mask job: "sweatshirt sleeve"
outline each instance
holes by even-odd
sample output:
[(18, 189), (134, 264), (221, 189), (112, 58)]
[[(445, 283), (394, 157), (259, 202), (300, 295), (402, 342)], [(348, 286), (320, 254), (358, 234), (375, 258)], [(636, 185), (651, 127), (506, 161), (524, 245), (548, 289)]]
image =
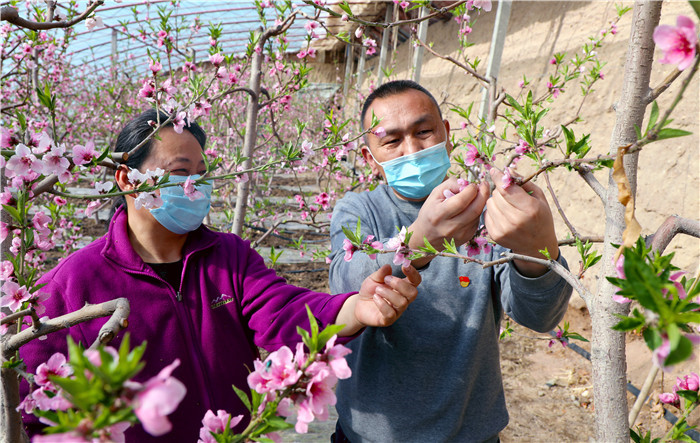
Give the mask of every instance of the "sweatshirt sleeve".
[[(238, 247), (239, 258), (238, 281), (239, 286), (238, 295), (242, 313), (253, 335), (253, 341), (258, 346), (271, 351), (285, 345), (291, 347), (302, 340), (297, 331), (297, 325), (308, 331), (310, 327), (305, 305), (309, 306), (321, 329), (330, 324), (334, 323), (341, 308), (345, 302), (353, 293), (347, 293), (332, 295), (316, 292), (288, 284), (285, 279), (277, 275), (275, 271), (266, 266), (262, 257), (250, 246), (249, 242), (240, 240)], [(345, 342), (351, 338), (345, 337), (339, 343)]]
[[(521, 275), (512, 263), (499, 266), (496, 272), (496, 277), (501, 288), (501, 301), (505, 312), (516, 322), (537, 332), (547, 332), (553, 329), (563, 317), (567, 309), (569, 300), (572, 293), (572, 288), (561, 276), (550, 270), (540, 277), (532, 278)], [(568, 265), (561, 252), (557, 261), (568, 269)]]
[(375, 215), (368, 206), (371, 202), (362, 202), (357, 194), (349, 193), (338, 201), (333, 211), (330, 228), (331, 242), (331, 261), (329, 273), (329, 282), (331, 292), (359, 291), (358, 283), (381, 267), (386, 264), (392, 265), (394, 276), (403, 276), (399, 266), (393, 264), (393, 253), (377, 254), (375, 258), (371, 258), (364, 252), (354, 252), (351, 260), (346, 261), (343, 246), (346, 237), (343, 231), (343, 227), (355, 232), (359, 218), (361, 222), (361, 237), (364, 241), (369, 234), (373, 236), (372, 241), (379, 241), (386, 244), (390, 238), (382, 238)]
[[(67, 338), (69, 334), (76, 343), (81, 343), (86, 348), (92, 343), (87, 343), (79, 327), (75, 326), (67, 329), (63, 329), (34, 340), (21, 347), (19, 353), (25, 364), (27, 372), (34, 374), (38, 366), (46, 361), (55, 353), (59, 352), (67, 356)], [(49, 297), (42, 304), (45, 308), (45, 312), (41, 316), (47, 316), (52, 319), (76, 310), (80, 307), (71, 306), (65, 296), (66, 290), (53, 278), (54, 272), (44, 275), (38, 282), (47, 284), (38, 291), (49, 294)], [(22, 410), (22, 416), (26, 431), (30, 437), (39, 433), (46, 426), (39, 422), (37, 417)], [(29, 383), (23, 379), (20, 383), (20, 401), (24, 399), (29, 392)]]

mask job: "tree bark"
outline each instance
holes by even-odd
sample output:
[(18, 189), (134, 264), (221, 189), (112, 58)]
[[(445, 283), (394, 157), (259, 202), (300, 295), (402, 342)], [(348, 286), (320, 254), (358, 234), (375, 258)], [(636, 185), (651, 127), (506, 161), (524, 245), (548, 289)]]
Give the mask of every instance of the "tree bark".
[[(614, 314), (628, 315), (628, 306), (613, 301), (612, 295), (618, 290), (603, 277), (615, 274), (613, 260), (616, 250), (611, 243), (620, 244), (625, 227), (623, 206), (618, 200), (618, 189), (611, 170), (605, 203), (606, 223), (602, 273), (597, 296), (592, 299), (589, 305), (592, 322), (592, 351), (591, 355), (594, 390), (596, 440), (602, 442), (629, 442), (629, 430), (626, 385), (626, 371), (625, 334), (611, 329), (619, 320)], [(619, 147), (636, 141), (635, 125), (642, 126), (646, 104), (653, 58), (654, 44), (652, 37), (653, 31), (660, 18), (661, 2), (651, 1), (636, 1), (634, 7), (633, 22), (626, 61), (621, 96), (616, 107), (616, 122), (610, 142), (610, 152), (615, 155)], [(633, 197), (636, 192), (637, 154), (625, 156), (624, 164)]]

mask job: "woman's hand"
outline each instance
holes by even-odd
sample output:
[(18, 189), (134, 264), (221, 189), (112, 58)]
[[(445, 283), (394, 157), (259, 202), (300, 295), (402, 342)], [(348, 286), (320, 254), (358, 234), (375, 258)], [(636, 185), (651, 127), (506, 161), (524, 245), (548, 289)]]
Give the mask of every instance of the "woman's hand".
[(417, 287), (421, 282), (421, 277), (417, 270), (412, 266), (402, 268), (405, 278), (392, 277), (391, 272), (391, 266), (385, 265), (364, 280), (359, 293), (352, 296), (346, 301), (336, 319), (336, 324), (345, 324), (345, 328), (338, 335), (342, 336), (353, 335), (362, 328), (368, 326), (382, 327), (392, 325), (406, 309), (410, 303), (414, 301), (417, 295)]

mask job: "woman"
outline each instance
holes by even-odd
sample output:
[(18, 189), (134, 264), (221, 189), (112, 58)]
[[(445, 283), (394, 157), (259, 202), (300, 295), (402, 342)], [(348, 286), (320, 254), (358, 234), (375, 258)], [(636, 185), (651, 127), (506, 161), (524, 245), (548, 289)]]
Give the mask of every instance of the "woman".
[[(257, 346), (273, 351), (284, 345), (293, 347), (300, 339), (296, 331), (297, 325), (309, 329), (305, 305), (309, 305), (322, 327), (330, 323), (345, 324), (339, 335), (350, 338), (366, 326), (385, 326), (393, 323), (416, 297), (420, 276), (414, 268), (404, 268), (405, 279), (392, 278), (390, 266), (384, 267), (364, 281), (358, 294), (327, 295), (289, 285), (265, 265), (262, 257), (253, 250), (248, 242), (232, 234), (214, 232), (200, 225), (209, 209), (210, 186), (204, 185), (197, 188), (205, 196), (192, 202), (185, 194), (182, 185), (160, 189), (163, 207), (150, 210), (135, 204), (138, 194), (129, 194), (113, 215), (106, 235), (64, 259), (40, 281), (51, 296), (46, 302), (46, 314), (53, 317), (79, 309), (86, 303), (99, 303), (119, 297), (127, 297), (131, 305), (128, 331), (134, 345), (147, 341), (146, 364), (137, 381), (147, 380), (178, 357), (182, 363), (172, 374), (187, 386), (187, 396), (170, 418), (174, 429), (164, 436), (164, 440), (196, 441), (202, 418), (207, 410), (226, 409), (235, 416), (247, 412), (230, 387), (247, 388), (246, 378), (258, 355)], [(169, 124), (117, 169), (114, 179), (121, 190), (134, 190), (129, 174), (135, 170), (145, 173), (160, 168), (171, 174), (171, 181), (182, 182), (188, 177), (196, 178), (206, 172), (202, 153), (207, 137), (196, 123), (190, 122), (180, 134)], [(57, 351), (66, 352), (66, 334), (87, 346), (94, 341), (103, 320), (84, 323), (25, 346), (21, 352), (30, 372)], [(151, 109), (127, 124), (119, 136), (114, 150), (127, 153), (153, 131), (148, 121), (156, 121), (156, 112)], [(150, 441), (153, 437), (137, 426), (126, 432), (127, 441)], [(160, 114), (160, 121), (166, 121), (167, 115)], [(124, 331), (113, 344), (118, 345)]]

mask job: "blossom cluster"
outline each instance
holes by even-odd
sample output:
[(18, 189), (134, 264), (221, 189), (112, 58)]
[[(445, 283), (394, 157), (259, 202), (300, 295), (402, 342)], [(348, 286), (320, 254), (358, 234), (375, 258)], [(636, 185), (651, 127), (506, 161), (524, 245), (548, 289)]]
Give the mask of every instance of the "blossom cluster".
[(700, 378), (697, 373), (693, 372), (684, 376), (683, 378), (677, 377), (676, 382), (673, 388), (673, 392), (668, 392), (659, 394), (659, 401), (662, 403), (672, 405), (678, 408), (681, 408), (681, 398), (678, 393), (678, 391), (688, 391), (695, 392), (695, 403), (700, 403), (700, 397), (697, 395), (700, 394)]
[[(122, 421), (105, 426), (95, 427), (93, 414), (97, 415), (102, 414), (99, 403), (93, 406), (97, 409), (89, 411), (79, 427), (67, 432), (35, 436), (33, 442), (71, 441), (76, 442), (93, 442), (124, 441), (124, 431), (130, 427), (132, 422), (139, 421), (148, 433), (155, 436), (165, 435), (173, 428), (167, 417), (176, 409), (185, 396), (186, 388), (181, 382), (172, 376), (172, 372), (181, 364), (177, 359), (143, 384), (132, 380), (125, 380), (117, 390), (103, 395), (113, 395), (108, 400), (110, 413), (122, 417)], [(75, 406), (70, 399), (78, 392), (68, 392), (63, 388), (62, 379), (76, 380), (73, 367), (62, 353), (54, 353), (48, 361), (38, 366), (33, 380), (37, 387), (24, 398), (18, 407), (28, 413), (38, 415), (41, 422), (50, 426), (56, 426), (60, 424), (47, 417), (58, 417), (49, 411), (71, 411), (75, 414), (87, 413)], [(108, 346), (101, 350), (91, 349), (84, 351), (84, 356), (91, 366), (81, 367), (86, 373), (79, 378), (94, 387), (91, 380), (102, 377), (104, 372), (109, 372), (121, 364), (118, 350)], [(103, 363), (103, 356), (107, 356), (109, 361)], [(123, 410), (131, 413), (122, 414)]]
[[(265, 411), (276, 411), (277, 415), (284, 417), (296, 416), (295, 429), (298, 433), (308, 433), (308, 426), (314, 419), (327, 420), (329, 415), (328, 407), (336, 404), (334, 388), (339, 379), (345, 379), (351, 377), (351, 371), (344, 356), (352, 352), (341, 344), (336, 345), (337, 335), (333, 335), (326, 343), (322, 352), (312, 353), (306, 352), (304, 343), (298, 343), (295, 352), (285, 346), (271, 353), (262, 361), (258, 359), (254, 363), (254, 369), (248, 376), (248, 384), (251, 389), (262, 396), (262, 401), (257, 411), (252, 411), (254, 418), (263, 415)], [(219, 410), (216, 415), (209, 410), (202, 421), (199, 443), (213, 443), (227, 431), (226, 423), (231, 430), (242, 420), (243, 416), (232, 417), (227, 411)], [(279, 435), (273, 432), (265, 436), (275, 441), (280, 441)]]

